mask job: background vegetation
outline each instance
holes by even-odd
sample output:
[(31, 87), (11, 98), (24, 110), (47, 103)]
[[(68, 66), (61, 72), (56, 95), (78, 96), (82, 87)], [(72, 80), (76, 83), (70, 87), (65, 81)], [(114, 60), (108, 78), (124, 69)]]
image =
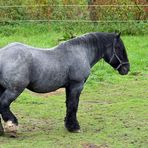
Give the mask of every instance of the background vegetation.
[[(12, 0), (4, 1), (6, 0), (1, 0), (0, 5), (6, 7), (3, 7), (1, 7), (1, 15), (0, 15), (4, 20), (9, 18), (14, 20), (19, 19), (57, 19), (78, 19), (76, 20), (83, 19), (89, 19), (93, 21), (100, 20), (130, 20), (128, 19), (135, 20), (146, 20), (146, 19), (148, 15), (148, 9), (143, 5), (147, 5), (148, 3), (146, 0), (115, 0), (101, 0), (103, 1), (97, 0), (62, 0), (58, 1), (38, 0), (32, 0), (30, 1), (26, 0), (22, 1), (18, 0), (14, 1)], [(111, 5), (116, 5), (118, 6), (113, 6)], [(119, 6), (121, 5), (126, 5), (124, 6)], [(103, 6), (103, 5), (107, 5), (108, 6)], [(17, 6), (21, 6), (22, 7), (17, 7)], [(5, 6), (9, 6), (11, 7), (7, 7)]]
[(16, 24), (20, 23), (22, 24), (26, 23), (41, 22), (48, 22), (49, 25), (54, 24), (52, 25), (56, 26), (55, 29), (62, 29), (64, 33), (66, 29), (69, 34), (75, 34), (75, 32), (81, 31), (81, 33), (88, 31), (114, 31), (118, 30), (123, 32), (123, 34), (148, 34), (148, 24), (147, 20), (148, 16), (148, 2), (145, 0), (101, 0), (103, 1), (97, 0), (81, 0), (83, 1), (77, 0), (54, 0), (56, 1), (48, 0), (23, 0), (25, 1), (18, 0), (12, 1), (14, 0), (0, 0), (0, 19), (1, 25), (12, 24)]

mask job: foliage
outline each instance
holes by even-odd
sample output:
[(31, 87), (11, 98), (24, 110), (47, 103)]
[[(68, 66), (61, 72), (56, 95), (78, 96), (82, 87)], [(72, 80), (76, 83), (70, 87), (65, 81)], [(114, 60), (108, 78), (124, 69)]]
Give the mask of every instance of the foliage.
[[(14, 26), (14, 24), (22, 23), (23, 24), (27, 22), (25, 20), (41, 20), (41, 22), (55, 20), (54, 23), (49, 23), (50, 25), (59, 30), (63, 30), (64, 34), (64, 38), (71, 38), (71, 36), (75, 36), (76, 32), (78, 35), (79, 33), (95, 31), (106, 31), (111, 32), (116, 31), (121, 31), (125, 34), (146, 34), (148, 33), (147, 29), (148, 25), (147, 20), (148, 14), (147, 7), (138, 6), (138, 4), (148, 4), (143, 0), (139, 2), (124, 0), (124, 2), (121, 0), (111, 0), (109, 1), (105, 0), (101, 1), (97, 0), (84, 1), (74, 0), (64, 0), (56, 1), (50, 0), (52, 1), (44, 0), (30, 0), (32, 1), (26, 0), (23, 1), (19, 0), (14, 1), (10, 0), (6, 1), (2, 0), (0, 2), (0, 6), (15, 6), (13, 7), (0, 7), (0, 20), (1, 24), (2, 28), (6, 28), (2, 26), (3, 25), (10, 24)], [(135, 4), (135, 7), (131, 6), (123, 6), (125, 7), (115, 6), (116, 7), (111, 6), (101, 7), (102, 4), (106, 5), (115, 4), (123, 5), (131, 4)], [(78, 20), (79, 23), (75, 22), (56, 21), (57, 20)], [(8, 31), (2, 30), (8, 35), (15, 32), (10, 31), (11, 26)], [(130, 20), (144, 20), (146, 21), (134, 22), (130, 22)], [(90, 22), (86, 23), (80, 20), (90, 20)], [(111, 21), (126, 21), (128, 22), (115, 22)], [(97, 23), (94, 21), (100, 21), (105, 21), (103, 22)], [(70, 4), (74, 6), (65, 6)], [(101, 5), (99, 6), (90, 6), (92, 5)], [(106, 21), (110, 21), (112, 22), (104, 22)], [(81, 6), (76, 6), (78, 4)], [(24, 20), (20, 22), (19, 20)]]
[[(46, 20), (50, 20), (48, 19), (57, 20), (68, 20), (66, 19), (75, 20), (90, 20), (94, 21), (103, 20), (139, 20), (143, 19), (146, 20), (148, 16), (148, 14), (147, 7), (139, 6), (136, 4), (135, 7), (131, 6), (106, 6), (104, 7), (100, 5), (114, 5), (112, 4), (121, 5), (135, 4), (133, 1), (126, 0), (122, 1), (122, 0), (115, 1), (115, 0), (110, 1), (102, 0), (104, 1), (97, 0), (88, 2), (83, 0), (84, 1), (74, 0), (70, 0), (52, 1), (42, 0), (34, 1), (36, 0), (26, 1), (28, 0), (22, 1), (18, 0), (14, 1), (10, 0), (7, 1), (1, 0), (0, 5), (3, 6), (13, 6), (18, 5), (24, 7), (4, 7), (0, 8), (1, 14), (0, 12), (0, 16), (1, 20), (5, 21), (9, 19), (14, 20), (21, 20), (32, 19), (39, 20), (37, 19)], [(66, 6), (70, 4), (70, 5), (75, 5), (73, 6)], [(90, 6), (92, 5), (98, 5), (100, 6)], [(38, 5), (39, 6), (34, 6), (34, 5)], [(64, 6), (59, 6), (59, 5), (63, 5)], [(145, 4), (147, 4), (146, 1)]]
[[(90, 0), (88, 3), (90, 5), (89, 7), (89, 10), (90, 10), (90, 18), (91, 18), (91, 20), (94, 20), (95, 21), (95, 20), (142, 20), (142, 19), (147, 19), (148, 15), (147, 7), (139, 6), (139, 4), (144, 5), (145, 4), (145, 5), (148, 4), (148, 2), (146, 2), (145, 0), (142, 0), (142, 1), (145, 1), (145, 3), (144, 2), (138, 2), (138, 3), (134, 2), (134, 1), (124, 0), (124, 1), (123, 0), (102, 0), (100, 1), (100, 0)], [(102, 7), (101, 5), (112, 5), (112, 6), (105, 6), (105, 7)], [(100, 7), (97, 7), (97, 6), (91, 6), (91, 5), (100, 5)], [(134, 5), (135, 4), (135, 7), (132, 6), (128, 6), (128, 5)], [(113, 6), (113, 5), (119, 5), (119, 6)], [(125, 5), (125, 6), (120, 6), (120, 5)], [(137, 0), (134, 0), (137, 1)]]

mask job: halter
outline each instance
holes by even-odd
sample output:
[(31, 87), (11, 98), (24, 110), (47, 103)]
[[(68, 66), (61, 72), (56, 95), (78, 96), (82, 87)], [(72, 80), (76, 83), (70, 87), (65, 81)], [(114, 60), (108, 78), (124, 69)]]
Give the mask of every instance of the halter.
[(118, 55), (116, 54), (115, 47), (115, 42), (114, 40), (113, 49), (113, 54), (111, 58), (110, 59), (109, 64), (111, 64), (111, 63), (114, 58), (115, 57), (116, 57), (120, 64), (117, 66), (118, 67), (114, 69), (117, 70), (123, 65), (128, 64), (130, 63), (128, 62), (122, 62)]

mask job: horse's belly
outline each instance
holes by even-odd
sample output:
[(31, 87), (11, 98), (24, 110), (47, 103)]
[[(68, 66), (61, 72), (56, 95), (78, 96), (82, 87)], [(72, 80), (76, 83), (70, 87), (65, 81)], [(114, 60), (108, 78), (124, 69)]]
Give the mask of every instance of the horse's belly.
[(30, 86), (32, 87), (29, 86), (26, 88), (34, 92), (39, 93), (48, 93), (54, 91), (55, 91), (60, 88), (62, 88), (62, 86), (60, 87), (56, 87), (52, 88), (54, 87), (46, 89), (44, 88), (38, 88), (34, 87)]
[(60, 88), (65, 86), (66, 85), (66, 81), (65, 80), (61, 80), (51, 81), (47, 80), (43, 79), (45, 80), (34, 82), (35, 83), (30, 83), (27, 88), (32, 91), (34, 92), (41, 93), (46, 93), (54, 91)]

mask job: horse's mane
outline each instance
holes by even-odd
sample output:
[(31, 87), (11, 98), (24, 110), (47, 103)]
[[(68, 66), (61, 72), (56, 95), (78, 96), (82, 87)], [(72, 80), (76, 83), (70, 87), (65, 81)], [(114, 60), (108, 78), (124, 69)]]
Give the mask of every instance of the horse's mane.
[(115, 36), (115, 33), (105, 33), (91, 32), (93, 33), (88, 33), (83, 35), (69, 40), (63, 43), (64, 46), (73, 46), (77, 45), (76, 46), (78, 45), (88, 47), (98, 47), (102, 44), (107, 45), (111, 43), (112, 43), (113, 40)]

